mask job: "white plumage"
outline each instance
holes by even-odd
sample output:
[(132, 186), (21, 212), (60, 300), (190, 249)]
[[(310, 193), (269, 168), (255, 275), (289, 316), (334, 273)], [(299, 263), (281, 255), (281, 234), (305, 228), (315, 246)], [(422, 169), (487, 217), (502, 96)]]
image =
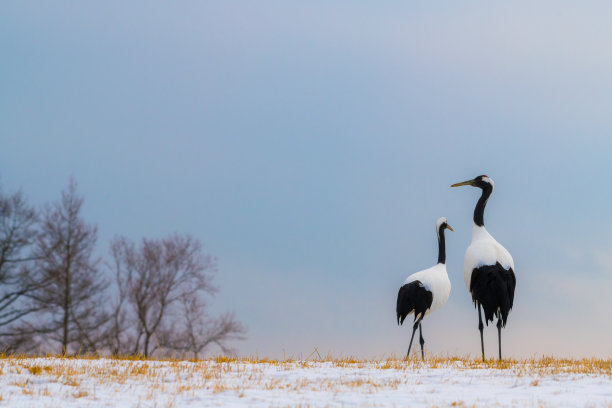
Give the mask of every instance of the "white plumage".
[(470, 290), (471, 275), (474, 269), (478, 268), (485, 265), (494, 265), (499, 262), (504, 269), (510, 269), (514, 270), (514, 262), (512, 257), (508, 251), (491, 236), (484, 226), (479, 226), (474, 223), (472, 231), (472, 240), (466, 251), (464, 262), (464, 281), (469, 292)]
[(451, 289), (451, 284), (447, 272), (446, 265), (439, 263), (432, 267), (415, 273), (411, 275), (404, 281), (404, 285), (418, 280), (422, 283), (423, 287), (433, 295), (433, 300), (430, 308), (426, 310), (425, 315), (426, 315), (439, 308), (448, 300)]

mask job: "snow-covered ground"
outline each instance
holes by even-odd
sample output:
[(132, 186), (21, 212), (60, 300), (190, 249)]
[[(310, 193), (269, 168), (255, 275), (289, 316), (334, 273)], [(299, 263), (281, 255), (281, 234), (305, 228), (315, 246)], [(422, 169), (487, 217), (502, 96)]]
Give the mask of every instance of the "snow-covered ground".
[(193, 362), (181, 361), (137, 361), (105, 359), (17, 358), (0, 358), (0, 407), (204, 407), (208, 406), (281, 407), (288, 406), (337, 407), (386, 406), (409, 407), (457, 406), (578, 407), (612, 407), (612, 376), (609, 361), (550, 362), (480, 363), (468, 360), (432, 359), (426, 362), (393, 360), (370, 361), (334, 360), (321, 362), (301, 361), (239, 361), (220, 359)]

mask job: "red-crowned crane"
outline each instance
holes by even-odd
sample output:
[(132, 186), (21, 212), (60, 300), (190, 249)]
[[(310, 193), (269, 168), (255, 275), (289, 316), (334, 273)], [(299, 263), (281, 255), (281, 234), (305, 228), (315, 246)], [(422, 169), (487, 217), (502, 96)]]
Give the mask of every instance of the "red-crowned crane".
[(488, 233), (484, 225), (484, 211), (487, 201), (493, 190), (494, 186), (493, 180), (485, 175), (482, 175), (470, 180), (454, 184), (450, 187), (455, 187), (468, 185), (482, 189), (482, 194), (475, 207), (473, 219), (472, 240), (466, 251), (464, 263), (464, 280), (479, 314), (479, 326), (483, 362), (485, 359), (483, 333), (483, 325), (481, 313), (481, 307), (484, 311), (486, 325), (496, 317), (497, 321), (499, 353), (499, 359), (502, 360), (501, 345), (501, 328), (506, 326), (507, 317), (513, 305), (514, 294), (516, 282), (513, 259), (509, 252)]
[(399, 290), (398, 294), (396, 310), (398, 325), (402, 324), (407, 315), (414, 313), (414, 321), (412, 334), (407, 354), (409, 356), (415, 332), (418, 326), (420, 334), (420, 341), (422, 358), (424, 361), (424, 352), (423, 348), (425, 342), (422, 335), (422, 330), (421, 323), (425, 315), (439, 308), (448, 300), (451, 288), (445, 265), (446, 259), (444, 229), (454, 230), (448, 224), (446, 218), (440, 217), (436, 223), (436, 227), (439, 248), (438, 255), (438, 263), (432, 267), (415, 273), (409, 276)]

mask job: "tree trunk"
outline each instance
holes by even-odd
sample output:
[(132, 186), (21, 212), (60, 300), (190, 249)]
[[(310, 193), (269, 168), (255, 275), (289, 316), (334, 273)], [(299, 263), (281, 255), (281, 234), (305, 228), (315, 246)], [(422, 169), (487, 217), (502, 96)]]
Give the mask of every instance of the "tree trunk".
[(147, 358), (148, 358), (149, 348), (149, 344), (151, 336), (150, 332), (145, 334), (144, 345), (144, 357)]
[(68, 267), (65, 274), (64, 285), (65, 285), (64, 290), (65, 294), (64, 298), (63, 311), (63, 323), (62, 350), (62, 354), (65, 355), (67, 354), (68, 338), (69, 308), (70, 310), (70, 273)]

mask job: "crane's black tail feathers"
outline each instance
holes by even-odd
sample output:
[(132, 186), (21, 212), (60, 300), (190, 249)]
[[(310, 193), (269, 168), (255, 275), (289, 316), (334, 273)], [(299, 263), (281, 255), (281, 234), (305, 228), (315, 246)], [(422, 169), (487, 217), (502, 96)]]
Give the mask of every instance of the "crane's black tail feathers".
[(489, 321), (493, 321), (494, 316), (499, 312), (503, 326), (505, 327), (508, 315), (513, 306), (514, 293), (516, 284), (516, 280), (512, 268), (504, 269), (498, 261), (495, 265), (485, 265), (474, 269), (471, 276), (470, 289), (475, 306), (481, 304), (484, 310), (486, 325)]
[(409, 283), (405, 284), (399, 289), (396, 309), (398, 325), (402, 324), (409, 313), (414, 312), (415, 321), (420, 316), (424, 316), (427, 309), (431, 307), (433, 299), (433, 295), (432, 292), (428, 291), (418, 279)]

